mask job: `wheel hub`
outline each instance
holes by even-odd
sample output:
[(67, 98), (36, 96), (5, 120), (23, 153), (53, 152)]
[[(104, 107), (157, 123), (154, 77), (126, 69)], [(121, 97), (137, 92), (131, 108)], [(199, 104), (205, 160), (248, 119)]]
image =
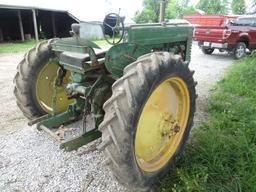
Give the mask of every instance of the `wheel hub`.
[(161, 130), (161, 134), (163, 137), (166, 136), (170, 137), (175, 134), (179, 132), (180, 129), (179, 128), (178, 122), (176, 122), (176, 121), (173, 117), (171, 113), (166, 113), (161, 115), (162, 119), (160, 119), (160, 122), (159, 127)]
[(244, 47), (243, 46), (239, 46), (237, 50), (236, 49), (236, 53), (238, 57), (238, 58), (242, 57), (244, 53)]

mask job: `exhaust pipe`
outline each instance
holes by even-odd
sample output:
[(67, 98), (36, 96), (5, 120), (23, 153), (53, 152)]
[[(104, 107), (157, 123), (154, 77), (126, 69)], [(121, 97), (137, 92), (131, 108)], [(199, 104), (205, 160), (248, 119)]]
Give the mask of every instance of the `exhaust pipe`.
[(159, 23), (160, 23), (164, 22), (165, 18), (165, 12), (166, 4), (166, 0), (160, 0), (160, 10)]

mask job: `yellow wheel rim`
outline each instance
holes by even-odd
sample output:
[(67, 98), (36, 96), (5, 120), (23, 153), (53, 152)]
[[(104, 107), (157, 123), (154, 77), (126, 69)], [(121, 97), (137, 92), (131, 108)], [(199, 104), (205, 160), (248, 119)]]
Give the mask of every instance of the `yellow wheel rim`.
[[(57, 76), (58, 65), (57, 65), (55, 60), (50, 60), (40, 71), (38, 74), (36, 81), (36, 97), (37, 101), (43, 110), (48, 113), (53, 113), (52, 104), (53, 88), (56, 76)], [(66, 94), (63, 86), (57, 88), (56, 93), (56, 107), (55, 112), (60, 113), (66, 111), (68, 106), (72, 101), (67, 99), (67, 95)], [(69, 80), (70, 74), (71, 73), (67, 72), (63, 80), (63, 85), (67, 84)]]
[(178, 77), (171, 77), (164, 81), (159, 85), (156, 88), (151, 94), (144, 106), (139, 119), (135, 137), (135, 155), (138, 166), (145, 172), (154, 172), (159, 170), (164, 167), (173, 156), (178, 148), (182, 140), (187, 124), (190, 108), (190, 101), (188, 88), (183, 80)]

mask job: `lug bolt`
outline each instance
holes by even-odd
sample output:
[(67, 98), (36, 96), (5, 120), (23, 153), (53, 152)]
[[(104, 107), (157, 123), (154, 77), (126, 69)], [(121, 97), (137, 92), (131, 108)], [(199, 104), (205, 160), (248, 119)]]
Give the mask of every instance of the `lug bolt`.
[(173, 130), (175, 132), (173, 133), (178, 133), (180, 130), (180, 126), (178, 125), (176, 125)]

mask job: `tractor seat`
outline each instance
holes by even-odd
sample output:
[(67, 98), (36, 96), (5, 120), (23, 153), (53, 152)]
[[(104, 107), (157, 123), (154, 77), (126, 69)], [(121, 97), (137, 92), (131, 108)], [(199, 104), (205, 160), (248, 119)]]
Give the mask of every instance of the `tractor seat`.
[[(60, 54), (60, 58), (59, 62), (62, 64), (67, 65), (71, 65), (77, 68), (80, 68), (78, 69), (84, 71), (84, 66), (85, 62), (91, 61), (90, 60), (89, 54), (85, 53), (87, 54), (72, 52), (63, 52)], [(100, 50), (95, 52), (97, 59), (101, 59), (105, 57), (106, 53), (106, 50)]]

